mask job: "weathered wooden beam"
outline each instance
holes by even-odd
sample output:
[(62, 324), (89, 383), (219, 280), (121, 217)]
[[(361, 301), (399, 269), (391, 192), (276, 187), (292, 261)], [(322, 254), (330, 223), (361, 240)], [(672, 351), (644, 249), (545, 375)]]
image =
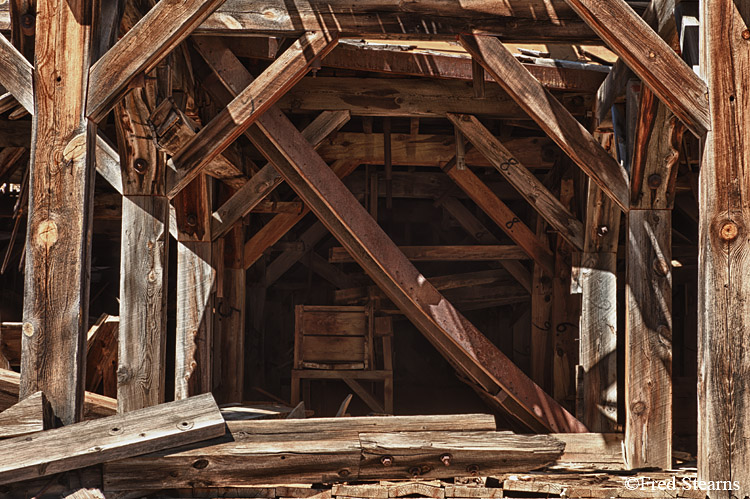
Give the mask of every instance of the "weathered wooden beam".
[(590, 26), (626, 63), (654, 92), (664, 104), (699, 137), (705, 134), (710, 127), (710, 120), (706, 85), (667, 43), (623, 0), (614, 0), (604, 5), (594, 0), (565, 0)]
[(313, 225), (303, 232), (298, 241), (302, 244), (302, 249), (287, 249), (267, 266), (265, 276), (265, 285), (270, 286), (274, 283), (287, 271), (320, 241), (329, 234), (327, 230), (323, 224), (316, 221)]
[[(216, 239), (224, 234), (239, 220), (248, 214), (271, 192), (283, 181), (271, 164), (267, 164), (212, 214), (211, 226), (212, 238)], [(346, 123), (350, 117), (348, 111), (330, 111), (321, 113), (302, 133), (315, 147), (319, 146), (328, 136)]]
[[(455, 147), (453, 143), (453, 136), (428, 134), (424, 133), (416, 135), (391, 133), (391, 157), (393, 165), (442, 167), (455, 156)], [(340, 132), (325, 140), (317, 150), (327, 162), (354, 157), (361, 158), (362, 164), (384, 165), (383, 135), (378, 133), (369, 134), (350, 132)], [(519, 162), (532, 169), (551, 167), (559, 151), (552, 141), (546, 137), (520, 137), (505, 139), (503, 144)], [(491, 162), (477, 149), (472, 148), (466, 151), (466, 163), (471, 166), (484, 167), (492, 167)], [(397, 189), (398, 170), (393, 175), (393, 193), (396, 197)]]
[[(419, 49), (412, 45), (390, 43), (386, 44), (346, 40), (340, 43), (322, 62), (323, 66), (361, 71), (376, 72), (391, 74), (472, 81), (474, 77), (472, 59), (465, 54), (451, 53)], [(607, 73), (599, 71), (566, 68), (533, 64), (523, 64), (547, 89), (577, 92), (594, 92), (599, 88)], [(264, 37), (244, 38), (227, 37), (225, 42), (238, 57), (265, 59), (272, 59), (276, 56), (269, 46), (271, 38)], [(493, 81), (492, 77), (483, 72), (484, 80)]]
[(497, 171), (501, 173), (508, 181), (554, 229), (577, 250), (583, 250), (583, 224), (569, 212), (553, 194), (498, 140), (491, 133), (476, 117), (469, 115), (457, 115), (449, 114), (448, 118), (491, 162)]
[[(245, 243), (244, 252), (244, 268), (246, 269), (250, 267), (258, 261), (266, 250), (276, 243), (311, 211), (306, 205), (302, 212), (298, 214), (292, 214), (282, 213), (277, 215), (259, 230)], [(338, 178), (344, 178), (360, 165), (358, 160), (340, 160), (331, 165), (331, 170), (336, 174)]]
[[(441, 189), (441, 197), (436, 202), (448, 212), (459, 224), (467, 233), (471, 237), (481, 244), (499, 244), (499, 240), (489, 231), (463, 203), (454, 197), (446, 197), (442, 194), (448, 189)], [(532, 292), (532, 277), (530, 272), (520, 262), (508, 260), (499, 261), (499, 266), (503, 268), (509, 273), (528, 291)]]
[(51, 408), (46, 398), (42, 392), (37, 392), (14, 405), (0, 412), (0, 439), (12, 438), (46, 430), (54, 427), (54, 416)]
[(166, 160), (164, 154), (158, 151), (148, 123), (149, 107), (153, 104), (146, 89), (137, 89), (128, 93), (115, 109), (116, 125), (120, 155), (120, 175), (122, 187), (122, 223), (120, 270), (120, 319), (118, 349), (117, 390), (118, 410), (122, 413), (159, 404), (165, 401), (167, 321), (167, 269), (169, 237), (169, 202), (165, 195), (165, 178)]
[(177, 228), (177, 290), (175, 371), (175, 401), (211, 391), (213, 386), (212, 373), (214, 292), (216, 283), (216, 270), (213, 266), (210, 218), (212, 204), (211, 185), (206, 175), (199, 175), (182, 190), (174, 199)]
[(671, 210), (641, 210), (633, 209), (628, 214), (628, 233), (626, 257), (627, 265), (627, 285), (626, 360), (626, 421), (625, 442), (626, 462), (630, 468), (655, 467), (665, 469), (671, 468), (672, 456), (672, 333)]
[[(400, 246), (399, 250), (411, 261), (477, 261), (516, 260), (529, 258), (521, 246), (507, 245), (458, 245), (456, 246)], [(355, 260), (345, 248), (339, 247), (332, 247), (329, 254), (329, 262), (336, 263), (354, 262)]]
[[(621, 213), (609, 198), (593, 183), (589, 182), (587, 198), (585, 245), (581, 258), (579, 279), (582, 297), (582, 306), (580, 323), (579, 360), (583, 370), (583, 422), (593, 431), (602, 432), (613, 431), (617, 424), (617, 339), (618, 331), (617, 308), (617, 254)], [(614, 154), (614, 134), (595, 133), (604, 146)]]
[[(470, 82), (445, 80), (390, 78), (323, 77), (304, 78), (279, 101), (279, 107), (285, 111), (295, 113), (312, 112), (328, 110), (348, 110), (356, 116), (403, 117), (444, 117), (446, 113), (461, 113), (505, 119), (530, 120), (524, 111), (503, 88), (493, 85), (486, 87), (484, 100), (474, 97)], [(561, 107), (576, 115), (583, 115), (593, 103), (593, 98), (587, 95), (556, 93), (560, 97)], [(529, 78), (541, 88), (541, 84), (529, 74)]]
[[(110, 491), (123, 490), (132, 485), (132, 476), (140, 476), (139, 486), (146, 489), (190, 487), (191, 483), (211, 483), (213, 487), (258, 485), (270, 481), (280, 483), (349, 481), (393, 477), (401, 479), (413, 478), (413, 469), (418, 469), (420, 478), (432, 479), (454, 475), (469, 476), (476, 467), (483, 473), (491, 474), (518, 469), (530, 470), (556, 460), (562, 453), (564, 443), (546, 435), (515, 435), (510, 432), (433, 432), (353, 433), (349, 431), (320, 431), (316, 433), (284, 434), (285, 440), (280, 444), (276, 435), (255, 435), (229, 423), (233, 441), (217, 440), (209, 447), (162, 452), (106, 464), (104, 468), (104, 489)], [(392, 457), (390, 466), (383, 466), (382, 458)], [(440, 458), (450, 454), (447, 467)], [(192, 466), (194, 462), (207, 463), (207, 466)], [(335, 421), (360, 418), (330, 418)], [(237, 457), (241, 457), (242, 466), (238, 465)]]
[(593, 138), (589, 132), (552, 96), (522, 66), (499, 40), (485, 36), (463, 36), (459, 39), (466, 50), (476, 58), (495, 79), (560, 147), (591, 179), (626, 212), (629, 206), (629, 198), (628, 183), (623, 169)]
[(183, 445), (221, 436), (225, 433), (225, 423), (217, 406), (211, 395), (204, 395), (110, 417), (67, 426), (47, 431), (32, 438), (22, 437), (0, 442), (0, 449), (3, 455), (15, 457), (0, 464), (0, 483), (8, 483), (56, 474), (61, 472), (85, 467), (113, 460), (122, 459), (179, 445)]
[(0, 34), (0, 84), (7, 89), (27, 111), (33, 112), (34, 106), (34, 94), (32, 80), (33, 66), (6, 37)]
[[(584, 431), (584, 427), (530, 380), (484, 336), (464, 318), (435, 290), (398, 249), (367, 212), (298, 132), (292, 127), (267, 128), (259, 126), (269, 140), (268, 144), (255, 143), (257, 148), (272, 162), (288, 183), (373, 279), (451, 363), (482, 387), (492, 398), (500, 391), (519, 403), (526, 412), (525, 418), (530, 424), (550, 428), (563, 428), (567, 431)], [(442, 319), (452, 317), (449, 321)]]
[[(699, 264), (698, 275), (698, 475), (701, 480), (738, 481), (739, 490), (730, 491), (739, 498), (750, 494), (750, 475), (744, 472), (750, 462), (750, 440), (744, 438), (749, 427), (750, 361), (746, 346), (750, 328), (748, 321), (750, 317), (750, 281), (743, 277), (748, 267), (748, 246), (747, 231), (750, 215), (746, 204), (748, 185), (742, 180), (750, 162), (750, 129), (746, 125), (750, 117), (747, 74), (750, 70), (748, 47), (748, 20), (750, 16), (750, 6), (745, 2), (719, 0), (709, 4), (701, 4), (700, 29), (701, 49), (701, 72), (708, 84), (711, 119), (711, 129), (705, 140), (700, 176)], [(712, 498), (728, 497), (730, 492), (709, 493)]]
[(224, 0), (161, 0), (151, 10), (91, 67), (89, 77), (91, 84), (87, 98), (86, 113), (89, 118), (96, 122), (100, 121), (126, 92), (129, 84), (137, 75), (151, 71), (159, 62), (192, 33)]
[(470, 169), (460, 170), (449, 165), (444, 169), (450, 178), (529, 256), (533, 260), (552, 272), (554, 267), (554, 258), (552, 252), (538, 240), (536, 236), (482, 181)]
[(312, 0), (303, 4), (289, 4), (281, 0), (265, 0), (259, 3), (240, 0), (230, 0), (196, 30), (202, 34), (257, 34), (281, 37), (298, 37), (306, 31), (339, 31), (342, 36), (365, 38), (445, 39), (453, 41), (458, 34), (475, 32), (498, 35), (509, 41), (580, 41), (598, 42), (590, 28), (580, 21), (566, 4), (556, 0), (542, 10), (530, 0), (514, 3), (510, 5), (489, 1), (474, 3), (469, 7), (437, 1), (401, 4), (380, 0), (361, 0), (354, 4), (343, 1)]
[[(30, 176), (24, 300), (24, 316), (20, 396), (24, 398), (40, 390), (47, 396), (57, 417), (65, 424), (80, 421), (83, 410), (86, 329), (88, 325), (88, 306), (90, 247), (93, 193), (95, 128), (84, 119), (84, 109), (89, 63), (90, 26), (85, 23), (90, 14), (86, 3), (71, 4), (58, 0), (37, 1), (36, 34), (36, 65), (33, 78), (35, 115)], [(63, 59), (54, 54), (67, 54)]]
[(238, 91), (235, 98), (227, 106), (172, 157), (170, 161), (176, 171), (168, 193), (169, 197), (173, 197), (191, 181), (199, 175), (210, 161), (225, 149), (248, 128), (281, 97), (303, 77), (315, 59), (323, 57), (336, 45), (337, 36), (318, 32), (305, 34), (288, 49), (256, 79), (249, 78), (251, 82), (242, 91)]

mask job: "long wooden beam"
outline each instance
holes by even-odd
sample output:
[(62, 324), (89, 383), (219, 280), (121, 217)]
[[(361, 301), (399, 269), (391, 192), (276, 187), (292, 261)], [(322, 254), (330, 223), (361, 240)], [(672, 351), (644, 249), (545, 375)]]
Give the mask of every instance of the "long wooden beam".
[(204, 167), (250, 127), (266, 111), (282, 96), (302, 78), (315, 60), (324, 57), (337, 44), (337, 36), (319, 32), (305, 34), (288, 49), (256, 79), (250, 78), (250, 83), (212, 120), (203, 128), (179, 151), (170, 160), (176, 173), (168, 195), (172, 197), (203, 171)]
[(546, 269), (553, 273), (554, 265), (554, 256), (548, 247), (541, 243), (536, 236), (513, 211), (494, 194), (481, 179), (469, 169), (460, 170), (455, 167), (455, 163), (450, 163), (444, 169), (450, 178), (532, 259)]
[(32, 80), (33, 65), (16, 49), (6, 37), (0, 34), (0, 84), (7, 89), (26, 110), (33, 110), (34, 104), (34, 98)]
[(565, 0), (590, 26), (627, 64), (686, 125), (700, 138), (711, 127), (708, 107), (707, 86), (666, 42), (623, 0), (611, 0), (605, 4), (594, 0)]
[[(249, 213), (271, 192), (283, 181), (271, 164), (267, 164), (258, 172), (241, 188), (236, 192), (212, 214), (211, 226), (212, 238), (216, 239), (224, 234), (240, 219)], [(350, 116), (349, 111), (331, 111), (322, 113), (301, 133), (317, 148), (329, 135), (337, 130), (349, 120)]]
[(487, 157), (494, 166), (550, 225), (578, 251), (583, 250), (583, 225), (525, 166), (516, 159), (513, 155), (476, 117), (469, 115), (455, 115), (449, 114), (448, 118), (455, 126), (461, 130), (465, 137)]
[(180, 43), (218, 7), (223, 4), (225, 0), (160, 0), (158, 4), (154, 7), (107, 52), (90, 69), (91, 86), (89, 90), (86, 111), (88, 117), (96, 122), (101, 120), (127, 90), (128, 85), (137, 75), (151, 70)]
[(750, 166), (750, 128), (746, 125), (750, 120), (749, 86), (750, 60), (748, 49), (748, 22), (750, 11), (748, 3), (729, 0), (716, 0), (701, 4), (700, 38), (701, 42), (701, 72), (708, 84), (712, 130), (706, 136), (700, 175), (699, 263), (698, 278), (698, 475), (700, 480), (737, 481), (739, 489), (711, 493), (712, 498), (750, 495), (750, 474), (745, 472), (750, 462), (750, 439), (746, 438), (750, 422), (750, 359), (747, 347), (750, 334), (750, 280), (746, 279), (750, 241), (747, 236), (750, 211), (745, 201), (749, 196), (745, 173)]
[[(446, 80), (390, 78), (318, 77), (303, 79), (278, 102), (283, 111), (306, 112), (347, 109), (355, 116), (398, 117), (444, 117), (446, 113), (461, 113), (498, 118), (528, 120), (528, 116), (510, 93), (495, 85), (486, 87), (485, 98), (475, 98), (470, 82)], [(586, 95), (554, 92), (560, 99), (563, 108), (577, 115), (583, 115), (593, 103), (593, 98)], [(532, 76), (527, 74), (542, 89), (541, 84)], [(511, 55), (514, 61), (522, 68), (521, 64)]]
[(20, 397), (24, 398), (40, 390), (47, 396), (57, 417), (66, 425), (81, 420), (83, 406), (86, 332), (88, 328), (88, 308), (91, 220), (93, 193), (95, 127), (85, 121), (84, 110), (89, 63), (90, 25), (86, 24), (88, 9), (84, 2), (70, 4), (63, 0), (42, 0), (37, 2), (36, 45), (36, 66), (34, 74), (34, 89), (36, 114), (29, 185), (29, 198), (24, 299), (24, 314)]
[(616, 161), (595, 141), (591, 135), (555, 98), (549, 94), (529, 72), (521, 65), (498, 39), (485, 36), (461, 36), (460, 40), (465, 49), (473, 56), (540, 126), (596, 184), (626, 212), (629, 207), (629, 193), (628, 184), (624, 171)]
[[(486, 261), (527, 259), (528, 257), (522, 248), (512, 245), (457, 245), (455, 246), (400, 246), (399, 250), (411, 261)], [(329, 254), (329, 263), (343, 263), (355, 261), (346, 249), (341, 247), (332, 247)]]
[[(392, 74), (473, 81), (472, 58), (466, 54), (460, 53), (448, 53), (425, 49), (419, 49), (412, 45), (391, 43), (385, 44), (347, 40), (342, 42), (323, 60), (322, 65), (328, 67)], [(600, 66), (601, 70), (576, 69), (535, 64), (523, 64), (547, 89), (577, 92), (595, 92), (607, 75), (606, 66)], [(269, 37), (239, 38), (229, 37), (225, 42), (238, 57), (262, 59), (273, 59), (276, 55)], [(483, 73), (485, 80), (492, 81), (492, 77)]]

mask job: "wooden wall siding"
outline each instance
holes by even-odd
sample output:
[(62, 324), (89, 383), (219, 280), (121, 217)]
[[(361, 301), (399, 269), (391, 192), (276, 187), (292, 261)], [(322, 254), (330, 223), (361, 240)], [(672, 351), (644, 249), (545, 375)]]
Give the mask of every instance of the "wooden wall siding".
[(699, 340), (698, 431), (699, 477), (704, 480), (735, 480), (739, 482), (739, 490), (710, 493), (711, 498), (750, 495), (750, 476), (745, 470), (750, 469), (750, 439), (746, 438), (749, 427), (750, 359), (747, 345), (748, 331), (750, 281), (745, 277), (748, 265), (748, 229), (750, 217), (747, 206), (748, 188), (747, 178), (750, 167), (750, 130), (746, 125), (750, 117), (750, 99), (747, 75), (750, 70), (749, 32), (750, 6), (747, 2), (720, 0), (701, 5), (701, 71), (708, 84), (711, 115), (711, 130), (706, 137), (700, 179), (700, 220), (698, 292), (698, 336)]
[[(37, 1), (34, 94), (35, 121), (30, 178), (26, 257), (22, 367), (20, 397), (24, 398), (40, 390), (46, 394), (57, 417), (68, 425), (82, 418), (84, 386), (85, 337), (88, 326), (88, 288), (94, 165), (92, 145), (95, 141), (95, 127), (88, 124), (84, 117), (89, 65), (90, 15), (88, 3), (51, 0)], [(64, 59), (55, 54), (67, 54)]]

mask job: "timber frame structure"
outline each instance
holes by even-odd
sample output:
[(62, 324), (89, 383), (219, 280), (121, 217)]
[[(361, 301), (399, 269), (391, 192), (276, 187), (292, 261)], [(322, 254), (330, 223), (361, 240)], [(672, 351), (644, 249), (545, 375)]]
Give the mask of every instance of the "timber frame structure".
[[(650, 470), (660, 481), (678, 477), (710, 484), (686, 497), (749, 497), (750, 481), (750, 280), (742, 273), (750, 253), (750, 188), (743, 169), (750, 164), (750, 6), (748, 0), (294, 0), (0, 0), (0, 235), (4, 241), (0, 341), (0, 439), (0, 467), (0, 493), (13, 497), (63, 493), (75, 497), (370, 497), (633, 497), (615, 475), (586, 481), (602, 470)], [(265, 422), (247, 421), (248, 400), (264, 399), (272, 414), (296, 417), (327, 412), (343, 386), (352, 391), (336, 413), (472, 412), (479, 399), (498, 421), (466, 415)], [(449, 367), (465, 383), (444, 392), (468, 403), (438, 401), (419, 412), (418, 383), (409, 384), (428, 363)], [(294, 310), (319, 310), (328, 335), (298, 332), (304, 317)], [(49, 482), (49, 477), (80, 469), (75, 480)]]

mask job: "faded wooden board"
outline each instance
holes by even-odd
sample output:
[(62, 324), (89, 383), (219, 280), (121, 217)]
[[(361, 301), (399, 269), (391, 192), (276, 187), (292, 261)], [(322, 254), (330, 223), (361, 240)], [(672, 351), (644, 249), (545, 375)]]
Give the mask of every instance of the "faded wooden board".
[(26, 110), (33, 110), (34, 106), (34, 93), (32, 82), (32, 78), (33, 68), (31, 64), (13, 45), (5, 36), (0, 35), (0, 76), (0, 84), (7, 89)]
[[(706, 137), (700, 176), (700, 201), (698, 291), (698, 473), (700, 480), (738, 480), (740, 488), (730, 493), (739, 497), (750, 495), (750, 475), (743, 470), (750, 469), (750, 441), (747, 437), (750, 426), (750, 351), (747, 347), (750, 312), (750, 280), (744, 277), (748, 268), (748, 230), (750, 215), (747, 204), (748, 186), (744, 179), (750, 166), (750, 130), (745, 124), (750, 120), (749, 91), (747, 77), (750, 67), (747, 35), (750, 6), (747, 2), (718, 0), (701, 5), (700, 37), (701, 41), (701, 73), (707, 81), (711, 116), (711, 130)], [(729, 497), (728, 491), (709, 493), (710, 498)]]
[[(529, 257), (522, 247), (513, 245), (459, 245), (455, 246), (404, 246), (398, 247), (410, 261), (487, 261), (528, 259)], [(330, 249), (329, 261), (333, 263), (355, 262), (354, 258), (343, 247), (334, 247)]]
[(119, 318), (103, 314), (95, 324), (90, 329), (87, 336), (87, 353), (86, 386), (87, 391), (95, 391), (101, 382), (103, 388), (102, 391), (104, 395), (115, 398), (117, 394), (117, 380), (116, 376), (119, 328)]
[(0, 463), (0, 483), (9, 483), (58, 473), (167, 448), (221, 436), (225, 431), (224, 421), (213, 397), (209, 394), (97, 420), (83, 422), (44, 432), (32, 437), (20, 437), (0, 442), (0, 451), (4, 456), (13, 455), (14, 459)]
[(0, 438), (10, 438), (29, 434), (46, 430), (54, 427), (53, 415), (50, 406), (42, 392), (37, 392), (12, 406), (0, 412)]
[[(40, 390), (47, 396), (57, 417), (66, 425), (81, 420), (83, 410), (86, 329), (88, 321), (91, 209), (93, 203), (95, 127), (84, 118), (89, 63), (90, 25), (86, 24), (88, 4), (80, 2), (69, 3), (61, 0), (39, 0), (37, 4), (34, 85), (34, 125), (30, 175), (27, 238), (26, 242), (22, 356), (20, 396), (24, 398)], [(55, 54), (66, 54), (63, 59)]]

